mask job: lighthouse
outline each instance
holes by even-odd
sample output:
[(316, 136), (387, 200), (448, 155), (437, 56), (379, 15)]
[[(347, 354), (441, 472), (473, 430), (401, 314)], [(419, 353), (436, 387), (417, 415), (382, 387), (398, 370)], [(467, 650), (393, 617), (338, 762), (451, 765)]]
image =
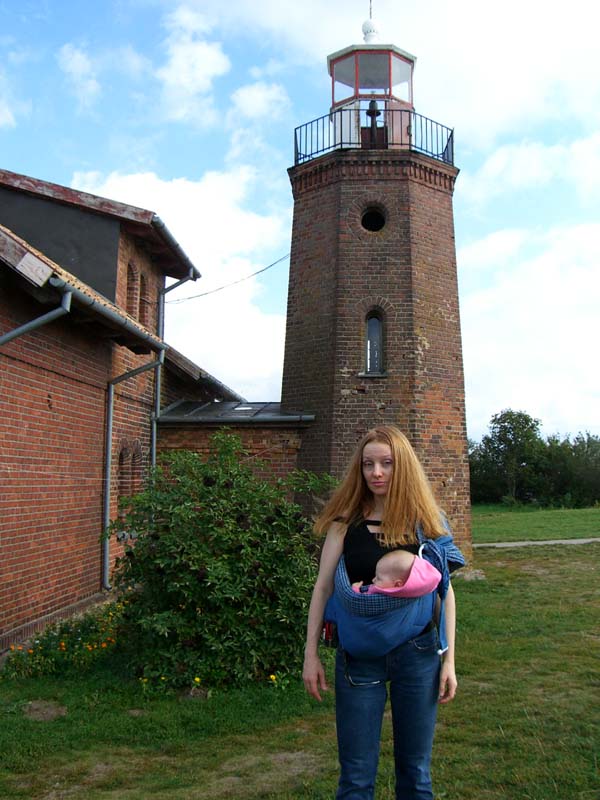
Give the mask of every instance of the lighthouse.
[(415, 111), (412, 80), (417, 58), (393, 44), (382, 44), (374, 21), (363, 24), (363, 41), (327, 56), (331, 93), (329, 113), (297, 127), (294, 134), (294, 164), (289, 170), (294, 202), (286, 335), (281, 405), (283, 410), (314, 413), (315, 421), (303, 434), (298, 466), (318, 472), (326, 471), (340, 477), (359, 438), (377, 424), (395, 424), (405, 432), (416, 451), (459, 541), (470, 544), (468, 468), (463, 369), (452, 198), (456, 177), (453, 130)]

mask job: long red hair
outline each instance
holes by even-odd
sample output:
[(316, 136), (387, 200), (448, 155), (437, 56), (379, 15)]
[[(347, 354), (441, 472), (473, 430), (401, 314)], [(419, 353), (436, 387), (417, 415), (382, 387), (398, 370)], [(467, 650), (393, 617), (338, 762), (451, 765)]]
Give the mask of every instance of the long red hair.
[(436, 538), (446, 533), (441, 512), (420, 462), (406, 436), (396, 426), (379, 426), (367, 432), (356, 448), (345, 476), (315, 521), (314, 529), (317, 534), (325, 534), (334, 521), (349, 524), (368, 515), (373, 509), (373, 497), (365, 481), (362, 470), (363, 449), (368, 443), (377, 442), (389, 446), (394, 465), (392, 477), (386, 497), (379, 539), (385, 547), (417, 542), (417, 526), (430, 538)]

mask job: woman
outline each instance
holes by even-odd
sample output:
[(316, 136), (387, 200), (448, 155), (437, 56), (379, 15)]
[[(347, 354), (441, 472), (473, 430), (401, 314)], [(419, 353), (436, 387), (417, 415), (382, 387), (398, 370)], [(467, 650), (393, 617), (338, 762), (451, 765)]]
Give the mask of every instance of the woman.
[[(438, 702), (447, 703), (454, 698), (457, 686), (454, 662), (455, 624), (455, 597), (450, 585), (445, 600), (444, 630), (447, 647), (441, 659), (436, 628), (432, 620), (413, 638), (395, 647), (385, 655), (353, 657), (340, 647), (337, 652), (335, 682), (338, 749), (341, 771), (336, 799), (365, 800), (373, 798), (378, 761), (380, 736), (388, 683), (392, 710), (397, 800), (432, 800), (430, 761)], [(377, 561), (387, 552), (398, 548), (417, 554), (422, 540), (447, 537), (448, 532), (423, 470), (408, 440), (398, 429), (392, 426), (382, 426), (368, 432), (358, 446), (345, 477), (317, 519), (314, 531), (326, 534), (319, 570), (309, 610), (303, 679), (308, 693), (320, 701), (320, 692), (329, 689), (318, 651), (325, 607), (333, 592), (336, 569), (343, 555), (349, 582), (372, 583)]]

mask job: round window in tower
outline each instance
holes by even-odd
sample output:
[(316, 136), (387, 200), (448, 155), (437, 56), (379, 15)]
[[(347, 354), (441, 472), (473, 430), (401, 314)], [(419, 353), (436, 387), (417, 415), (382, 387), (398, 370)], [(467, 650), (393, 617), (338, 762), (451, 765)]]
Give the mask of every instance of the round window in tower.
[(386, 221), (385, 214), (381, 208), (374, 206), (368, 206), (362, 214), (361, 221), (362, 227), (366, 230), (372, 232), (378, 232), (384, 228)]

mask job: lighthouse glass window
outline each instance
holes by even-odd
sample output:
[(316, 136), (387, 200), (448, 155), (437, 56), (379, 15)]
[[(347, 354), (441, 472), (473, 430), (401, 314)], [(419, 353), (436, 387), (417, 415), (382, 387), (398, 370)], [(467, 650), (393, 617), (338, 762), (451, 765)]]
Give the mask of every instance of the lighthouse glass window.
[(383, 325), (382, 320), (377, 312), (371, 312), (366, 319), (366, 373), (383, 373)]
[(358, 58), (359, 62), (358, 66), (359, 80), (359, 95), (389, 96), (390, 90), (389, 53), (376, 53), (370, 52), (359, 54)]
[(334, 83), (334, 103), (336, 104), (354, 96), (355, 92), (355, 63), (354, 54), (335, 62), (333, 71)]
[(409, 103), (412, 102), (410, 86), (411, 78), (411, 65), (395, 54), (392, 54), (392, 95), (396, 98)]

